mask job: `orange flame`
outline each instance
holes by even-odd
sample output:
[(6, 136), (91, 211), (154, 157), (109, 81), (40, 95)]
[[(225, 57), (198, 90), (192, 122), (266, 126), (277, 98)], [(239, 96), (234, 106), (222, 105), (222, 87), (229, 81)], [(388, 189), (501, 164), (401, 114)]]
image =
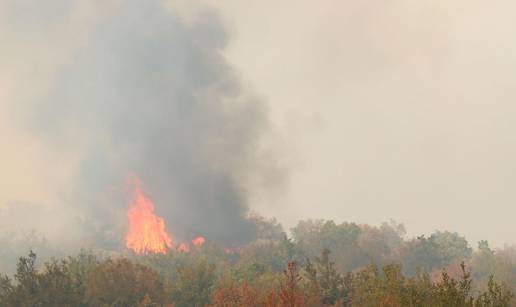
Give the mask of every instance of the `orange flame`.
[(198, 237), (197, 237), (192, 240), (192, 244), (196, 246), (202, 246), (205, 242), (205, 238), (201, 236), (200, 236)]
[(241, 253), (242, 250), (241, 247), (228, 247), (224, 248), (225, 253), (228, 254), (237, 254)]
[(190, 250), (190, 248), (188, 244), (186, 243), (182, 243), (178, 246), (177, 250), (180, 252), (189, 252)]
[(172, 239), (165, 229), (165, 223), (162, 218), (154, 214), (154, 205), (151, 199), (145, 196), (141, 188), (141, 185), (138, 180), (135, 180), (134, 195), (127, 213), (129, 224), (129, 231), (126, 237), (126, 247), (139, 254), (154, 253), (159, 253), (166, 254), (168, 249), (173, 247)]

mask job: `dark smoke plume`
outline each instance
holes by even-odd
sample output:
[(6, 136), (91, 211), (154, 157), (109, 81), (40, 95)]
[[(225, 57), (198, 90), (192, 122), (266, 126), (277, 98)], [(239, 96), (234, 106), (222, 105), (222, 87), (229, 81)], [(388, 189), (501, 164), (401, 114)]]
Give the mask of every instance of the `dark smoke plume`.
[[(140, 1), (128, 0), (116, 4), (116, 8), (89, 30), (83, 43), (56, 72), (55, 81), (45, 97), (39, 97), (26, 108), (31, 127), (53, 147), (79, 147), (83, 157), (76, 179), (66, 188), (65, 205), (75, 207), (86, 241), (102, 239), (104, 246), (119, 246), (125, 232), (127, 202), (124, 198), (123, 187), (127, 177), (133, 174), (141, 178), (146, 192), (155, 201), (157, 213), (165, 219), (170, 232), (186, 240), (198, 235), (226, 244), (238, 244), (252, 239), (255, 231), (252, 223), (247, 219), (248, 207), (244, 181), (262, 166), (258, 154), (261, 137), (269, 130), (265, 104), (243, 90), (238, 77), (226, 61), (222, 53), (228, 41), (228, 35), (214, 11), (206, 11), (192, 23), (186, 23), (172, 11), (165, 9), (161, 1), (153, 0)], [(53, 1), (65, 12), (67, 4)]]

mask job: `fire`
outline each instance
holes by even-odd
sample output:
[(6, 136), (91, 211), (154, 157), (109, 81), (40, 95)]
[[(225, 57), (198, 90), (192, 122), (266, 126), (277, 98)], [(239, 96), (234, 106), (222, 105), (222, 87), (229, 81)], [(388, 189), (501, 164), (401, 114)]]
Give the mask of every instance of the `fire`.
[(177, 250), (180, 252), (189, 252), (190, 250), (190, 248), (188, 244), (186, 243), (182, 243), (178, 246)]
[[(190, 244), (188, 243), (182, 243), (177, 246), (177, 251), (182, 252), (189, 252), (190, 250)], [(190, 242), (195, 246), (202, 246), (205, 242), (205, 238), (201, 236), (195, 238)]]
[[(174, 246), (171, 235), (166, 232), (165, 221), (160, 217), (154, 214), (154, 203), (143, 191), (141, 187), (141, 182), (136, 176), (131, 176), (129, 181), (132, 188), (131, 194), (132, 194), (131, 202), (127, 214), (129, 225), (129, 231), (126, 237), (126, 247), (139, 254), (156, 253), (166, 254), (170, 249), (180, 252), (190, 252), (190, 242), (182, 243)], [(199, 236), (190, 241), (195, 246), (202, 246), (205, 242), (205, 237)]]
[(139, 254), (154, 253), (159, 253), (166, 254), (169, 247), (173, 249), (173, 244), (171, 236), (166, 232), (164, 219), (154, 214), (154, 205), (151, 199), (146, 196), (143, 192), (138, 180), (134, 185), (133, 197), (127, 214), (129, 225), (129, 231), (126, 237), (126, 247)]
[(241, 247), (228, 247), (224, 248), (225, 253), (228, 254), (237, 254), (241, 253), (242, 250)]
[(192, 244), (196, 246), (202, 246), (205, 242), (205, 238), (201, 236), (199, 237), (197, 237), (192, 240)]

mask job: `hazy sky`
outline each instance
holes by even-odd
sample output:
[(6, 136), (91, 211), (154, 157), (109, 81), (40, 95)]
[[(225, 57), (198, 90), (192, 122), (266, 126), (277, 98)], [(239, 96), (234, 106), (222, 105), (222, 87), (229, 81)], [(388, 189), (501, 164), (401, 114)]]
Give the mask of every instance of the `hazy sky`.
[[(286, 187), (252, 193), (252, 208), (268, 216), (276, 216), (289, 227), (302, 218), (320, 218), (378, 224), (391, 218), (405, 224), (410, 235), (428, 234), (436, 229), (459, 231), (472, 242), (487, 239), (496, 245), (516, 242), (516, 188), (516, 35), (516, 4), (510, 0), (480, 1), (463, 0), (325, 1), (182, 1), (168, 1), (171, 8), (180, 12), (186, 22), (194, 22), (205, 5), (218, 8), (228, 30), (230, 43), (224, 54), (244, 81), (244, 85), (266, 102), (276, 134), (269, 140), (289, 171)], [(67, 29), (52, 31), (53, 36), (42, 38), (37, 36), (14, 40), (10, 31), (0, 31), (0, 170), (0, 204), (21, 200), (51, 204), (58, 198), (63, 184), (76, 172), (77, 156), (74, 148), (58, 151), (49, 148), (38, 138), (19, 127), (13, 113), (13, 102), (44, 94), (48, 86), (44, 82), (30, 83), (32, 77), (51, 75), (63, 63), (59, 53), (45, 51), (45, 44), (52, 44), (61, 52), (80, 47), (88, 35), (81, 31), (98, 18), (98, 8), (85, 1), (70, 18), (77, 35), (67, 35)], [(35, 52), (41, 60), (39, 66), (26, 67), (26, 57), (34, 57)], [(0, 8), (12, 0), (0, 0)]]
[(310, 216), (377, 224), (390, 218), (405, 223), (410, 234), (428, 233), (436, 229), (447, 229), (463, 233), (473, 242), (484, 237), (497, 244), (516, 243), (516, 229), (514, 219), (516, 215), (516, 63), (516, 4), (512, 1), (417, 1), (405, 0), (383, 1), (257, 1), (253, 3), (236, 1), (216, 1), (233, 29), (234, 36), (227, 54), (257, 91), (267, 99), (277, 125), (281, 129), (291, 163), (290, 186), (284, 199), (268, 207), (273, 214), (279, 214), (286, 222)]

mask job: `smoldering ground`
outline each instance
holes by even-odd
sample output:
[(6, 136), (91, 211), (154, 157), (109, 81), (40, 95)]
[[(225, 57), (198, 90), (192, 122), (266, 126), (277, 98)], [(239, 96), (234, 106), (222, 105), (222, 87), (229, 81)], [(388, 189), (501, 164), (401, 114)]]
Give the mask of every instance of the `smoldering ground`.
[[(85, 4), (78, 1), (55, 1), (46, 2), (29, 1), (19, 4), (3, 0), (4, 16), (15, 15), (24, 10), (24, 23), (14, 17), (4, 20), (9, 26), (3, 35), (12, 41), (24, 36), (18, 45), (28, 53), (24, 68), (40, 70), (30, 80), (44, 89), (32, 95), (22, 95), (10, 104), (20, 123), (55, 152), (72, 150), (78, 153), (79, 166), (70, 181), (62, 186), (59, 204), (50, 207), (57, 212), (66, 207), (67, 216), (55, 218), (55, 223), (66, 219), (66, 225), (76, 229), (71, 233), (80, 242), (93, 242), (103, 247), (120, 247), (127, 226), (126, 211), (128, 206), (124, 185), (128, 176), (137, 175), (144, 183), (143, 189), (156, 202), (156, 212), (166, 220), (168, 230), (177, 237), (187, 240), (199, 235), (224, 244), (238, 244), (253, 239), (254, 226), (247, 218), (249, 208), (245, 182), (261, 173), (263, 168), (275, 168), (274, 164), (260, 159), (262, 137), (270, 132), (266, 104), (244, 88), (237, 74), (226, 61), (222, 53), (229, 40), (227, 32), (214, 10), (205, 9), (193, 20), (186, 21), (161, 0), (139, 1), (134, 0), (102, 2), (86, 5), (85, 13), (77, 13)], [(26, 51), (32, 47), (38, 56)]]

